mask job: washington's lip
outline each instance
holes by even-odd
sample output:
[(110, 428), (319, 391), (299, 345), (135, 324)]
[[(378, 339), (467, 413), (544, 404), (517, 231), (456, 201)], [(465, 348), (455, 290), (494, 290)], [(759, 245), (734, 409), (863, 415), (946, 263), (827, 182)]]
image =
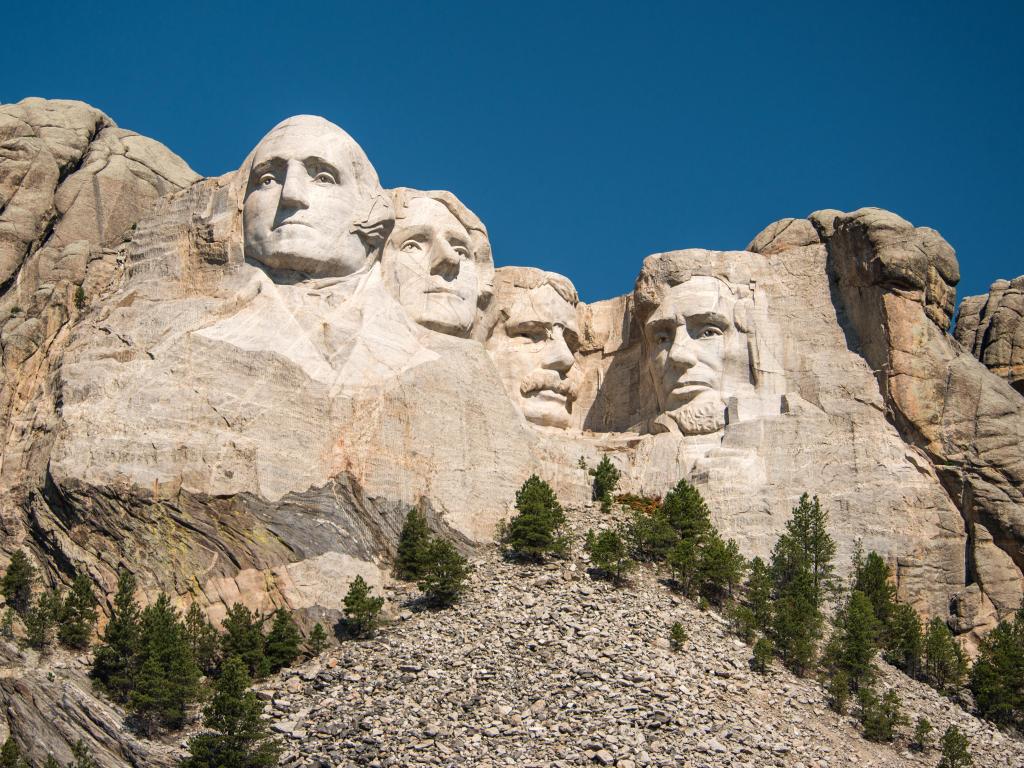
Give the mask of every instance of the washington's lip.
[(283, 221), (271, 228), (275, 230), (283, 228), (289, 226), (296, 226), (314, 229), (312, 225), (305, 222), (293, 220), (289, 220)]

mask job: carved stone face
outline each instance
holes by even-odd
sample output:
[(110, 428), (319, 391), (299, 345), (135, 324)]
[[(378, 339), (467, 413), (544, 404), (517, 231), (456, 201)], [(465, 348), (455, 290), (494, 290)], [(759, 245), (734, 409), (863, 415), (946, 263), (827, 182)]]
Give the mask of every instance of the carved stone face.
[(295, 271), (311, 277), (340, 277), (359, 271), (367, 262), (369, 250), (354, 228), (355, 222), (365, 216), (371, 205), (363, 180), (357, 178), (357, 171), (366, 162), (357, 145), (343, 130), (321, 118), (294, 118), (273, 129), (259, 144), (255, 150), (243, 208), (243, 225), (246, 256), (274, 269)]
[(578, 346), (578, 331), (575, 308), (548, 284), (532, 289), (519, 289), (509, 307), (507, 319), (496, 327), (486, 345), (495, 363), (509, 396), (529, 421), (540, 426), (569, 428), (572, 405), (577, 393), (577, 384), (569, 376), (575, 364), (574, 353)]
[(389, 288), (415, 322), (433, 330), (456, 336), (468, 336), (475, 318), (479, 293), (479, 269), (471, 251), (471, 238), (466, 228), (442, 202), (425, 197), (414, 197), (409, 199), (384, 249), (382, 263), (384, 278)]
[(684, 434), (703, 434), (716, 431), (724, 425), (724, 374), (729, 356), (734, 348), (737, 333), (734, 323), (735, 300), (727, 286), (715, 277), (695, 276), (683, 283), (667, 289), (658, 308), (647, 320), (644, 327), (648, 369), (651, 374), (661, 411), (669, 414), (677, 423)]

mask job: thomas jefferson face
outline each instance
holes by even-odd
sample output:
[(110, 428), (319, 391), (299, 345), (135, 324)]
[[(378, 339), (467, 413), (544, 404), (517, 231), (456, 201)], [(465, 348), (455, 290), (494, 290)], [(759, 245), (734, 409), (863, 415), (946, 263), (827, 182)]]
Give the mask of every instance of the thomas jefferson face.
[(518, 289), (504, 324), (500, 322), (486, 344), (509, 395), (528, 421), (541, 426), (568, 428), (573, 401), (576, 397), (576, 383), (569, 377), (575, 363), (573, 352), (578, 348), (578, 332), (575, 310), (572, 304), (564, 299), (549, 284), (532, 289)]
[(355, 169), (360, 166), (361, 152), (353, 140), (338, 127), (321, 118), (296, 118), (288, 121), (270, 132), (256, 148), (243, 207), (243, 223), (246, 256), (274, 269), (295, 271), (310, 277), (336, 277), (351, 274), (361, 269), (368, 260), (368, 248), (353, 228), (354, 222), (369, 210), (370, 202)]
[(696, 276), (683, 283), (667, 289), (659, 306), (647, 321), (644, 328), (648, 368), (652, 376), (661, 410), (670, 414), (677, 421), (683, 434), (701, 434), (718, 430), (724, 423), (723, 372), (728, 354), (736, 335), (733, 319), (735, 301), (726, 285), (714, 277)]
[(409, 199), (384, 249), (382, 260), (383, 273), (389, 288), (416, 323), (439, 332), (459, 336), (468, 336), (475, 317), (479, 292), (479, 268), (472, 255), (470, 233), (442, 202), (426, 197), (414, 197)]

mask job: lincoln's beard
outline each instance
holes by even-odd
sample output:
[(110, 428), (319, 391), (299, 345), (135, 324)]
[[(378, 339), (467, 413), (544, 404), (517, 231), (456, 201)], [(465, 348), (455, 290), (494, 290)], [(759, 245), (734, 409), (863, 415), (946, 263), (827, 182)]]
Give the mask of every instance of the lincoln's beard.
[(687, 435), (701, 435), (714, 433), (724, 428), (725, 424), (725, 404), (717, 392), (696, 398), (694, 402), (689, 403), (668, 414), (676, 422), (682, 434)]

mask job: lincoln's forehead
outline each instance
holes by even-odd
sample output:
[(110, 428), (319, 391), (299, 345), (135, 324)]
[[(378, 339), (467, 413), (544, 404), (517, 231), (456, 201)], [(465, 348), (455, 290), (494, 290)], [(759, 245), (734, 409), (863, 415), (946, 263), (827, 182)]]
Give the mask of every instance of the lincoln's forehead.
[(726, 285), (716, 278), (708, 276), (696, 276), (683, 283), (673, 286), (666, 290), (657, 309), (652, 315), (648, 323), (672, 317), (680, 322), (689, 317), (711, 315), (721, 316), (731, 321), (735, 300)]
[(514, 326), (531, 323), (542, 323), (546, 325), (560, 325), (578, 334), (575, 308), (558, 294), (550, 285), (544, 285), (537, 288), (519, 291), (512, 304), (506, 325)]

